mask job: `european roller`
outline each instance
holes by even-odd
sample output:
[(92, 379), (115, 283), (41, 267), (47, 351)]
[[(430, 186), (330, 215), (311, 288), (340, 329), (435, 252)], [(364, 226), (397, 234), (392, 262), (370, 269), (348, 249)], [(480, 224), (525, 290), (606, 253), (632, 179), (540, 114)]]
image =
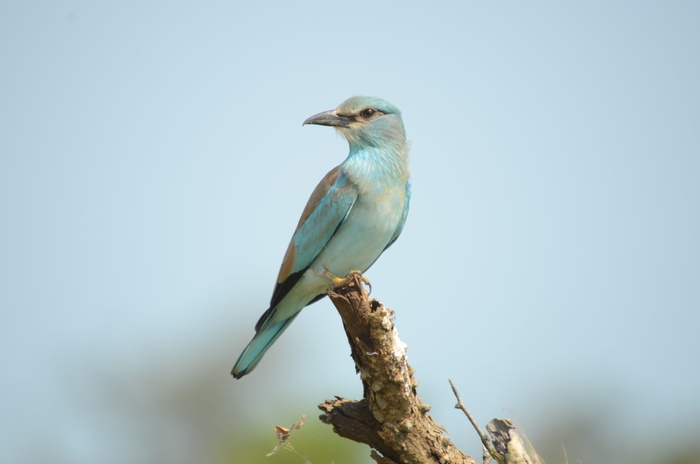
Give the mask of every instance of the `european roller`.
[(265, 353), (297, 316), (304, 307), (321, 299), (332, 286), (338, 283), (352, 271), (366, 271), (398, 237), (402, 231), (408, 213), (411, 193), (408, 165), (409, 147), (399, 109), (385, 100), (373, 97), (356, 96), (348, 99), (335, 109), (311, 116), (303, 123), (333, 127), (349, 142), (349, 154), (343, 162), (328, 173), (314, 190), (302, 214), (285, 254), (272, 295), (269, 309), (261, 317), (255, 327), (256, 334), (238, 359), (231, 373), (236, 378), (240, 378), (253, 370)]

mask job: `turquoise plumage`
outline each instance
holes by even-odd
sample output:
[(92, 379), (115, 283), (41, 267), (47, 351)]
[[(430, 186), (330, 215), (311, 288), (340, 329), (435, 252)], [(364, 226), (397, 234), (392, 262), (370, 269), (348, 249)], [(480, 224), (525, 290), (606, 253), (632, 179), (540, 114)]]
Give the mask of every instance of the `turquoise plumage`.
[(350, 97), (334, 110), (323, 112), (309, 118), (303, 123), (335, 127), (348, 142), (350, 151), (346, 159), (323, 178), (312, 194), (303, 212), (282, 263), (269, 308), (256, 324), (256, 334), (240, 356), (232, 371), (234, 378), (240, 378), (253, 370), (265, 353), (304, 307), (323, 297), (329, 288), (353, 270), (366, 271), (376, 260), (401, 234), (409, 209), (411, 190), (408, 166), (408, 146), (400, 111), (394, 106), (378, 97)]

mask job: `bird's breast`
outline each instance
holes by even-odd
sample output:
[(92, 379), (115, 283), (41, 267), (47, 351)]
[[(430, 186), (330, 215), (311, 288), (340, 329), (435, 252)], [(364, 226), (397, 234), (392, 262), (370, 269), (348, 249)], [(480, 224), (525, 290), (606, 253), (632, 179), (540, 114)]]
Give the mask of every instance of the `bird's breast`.
[(360, 194), (345, 220), (315, 262), (313, 267), (320, 271), (321, 266), (337, 276), (344, 276), (352, 270), (365, 271), (379, 256), (387, 246), (398, 226), (402, 215), (406, 199), (405, 186), (392, 186)]

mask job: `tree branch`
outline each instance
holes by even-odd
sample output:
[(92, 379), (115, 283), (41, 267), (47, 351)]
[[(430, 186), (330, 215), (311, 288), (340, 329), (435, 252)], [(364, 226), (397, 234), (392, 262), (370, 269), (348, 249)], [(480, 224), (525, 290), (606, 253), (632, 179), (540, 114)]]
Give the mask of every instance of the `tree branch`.
[(368, 445), (375, 450), (371, 455), (376, 462), (382, 464), (477, 464), (474, 460), (457, 449), (444, 433), (444, 429), (433, 421), (432, 417), (426, 413), (431, 409), (418, 398), (416, 391), (418, 383), (413, 377), (414, 369), (407, 363), (406, 346), (400, 339), (394, 325), (394, 312), (375, 300), (369, 300), (369, 296), (362, 283), (364, 278), (358, 273), (351, 273), (342, 283), (329, 292), (329, 296), (341, 315), (351, 348), (352, 356), (363, 384), (363, 400), (351, 400), (338, 397), (333, 400), (327, 400), (318, 407), (325, 412), (320, 417), (323, 422), (332, 425), (335, 432), (344, 437)]

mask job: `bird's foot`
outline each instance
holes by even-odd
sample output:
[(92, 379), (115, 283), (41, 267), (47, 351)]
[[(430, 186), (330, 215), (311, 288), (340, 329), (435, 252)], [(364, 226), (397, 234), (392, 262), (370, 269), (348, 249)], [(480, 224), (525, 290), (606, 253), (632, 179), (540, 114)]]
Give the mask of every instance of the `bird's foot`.
[(332, 274), (328, 270), (324, 269), (321, 274), (332, 282), (332, 287), (337, 287), (346, 284), (351, 280), (354, 275), (359, 275), (364, 284), (369, 287), (369, 294), (372, 288), (371, 283), (369, 279), (363, 275), (361, 271), (357, 270), (350, 271), (345, 277), (339, 277)]

